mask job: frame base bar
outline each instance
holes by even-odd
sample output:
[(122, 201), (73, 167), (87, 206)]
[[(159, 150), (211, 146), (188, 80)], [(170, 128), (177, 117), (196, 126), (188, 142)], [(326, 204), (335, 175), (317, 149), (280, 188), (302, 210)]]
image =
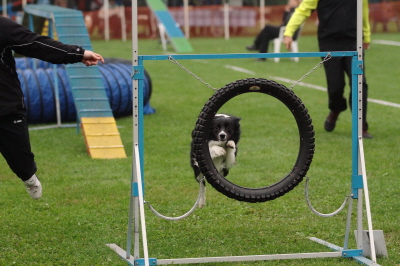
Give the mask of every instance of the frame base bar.
[(117, 245), (115, 244), (107, 244), (105, 245), (109, 247), (113, 250), (124, 260), (130, 265), (132, 266), (135, 265), (135, 260), (133, 256), (131, 254), (128, 259), (126, 255), (128, 253)]
[(192, 258), (170, 259), (161, 259), (157, 260), (158, 265), (173, 264), (182, 264), (199, 263), (222, 262), (231, 262), (254, 261), (264, 261), (271, 260), (294, 259), (319, 258), (338, 257), (342, 256), (341, 252), (322, 252), (318, 253), (307, 253), (285, 254), (261, 255), (236, 256), (218, 257), (212, 257)]
[[(229, 262), (252, 261), (281, 260), (284, 259), (296, 259), (317, 258), (342, 257), (342, 252), (338, 251), (339, 252), (329, 252), (307, 253), (284, 254), (264, 255), (235, 256), (219, 257), (213, 257), (191, 258), (167, 259), (158, 259), (156, 262), (151, 258), (149, 265), (183, 264), (199, 263), (222, 262)], [(130, 258), (126, 258), (126, 251), (121, 248), (115, 244), (107, 244), (110, 248), (114, 250), (120, 257), (128, 263), (133, 266), (139, 265), (143, 265), (143, 259), (139, 259), (135, 260), (131, 255)]]
[[(343, 248), (320, 239), (314, 237), (310, 237), (309, 239), (337, 251), (331, 252), (304, 253), (284, 254), (262, 255), (237, 256), (217, 257), (188, 258), (168, 259), (160, 259), (156, 260), (152, 258), (149, 259), (149, 265), (185, 264), (199, 263), (222, 262), (229, 262), (252, 261), (283, 260), (281, 259), (297, 259), (318, 258), (341, 257), (343, 256)], [(134, 266), (144, 265), (144, 259), (139, 259), (135, 260), (133, 256), (126, 258), (126, 251), (121, 248), (115, 244), (108, 244), (106, 245), (116, 252), (122, 259), (126, 261), (129, 265)], [(377, 266), (381, 265), (374, 263), (370, 260), (362, 256), (355, 256), (351, 258), (362, 264), (370, 266), (372, 265)]]
[[(334, 250), (342, 252), (342, 253), (346, 251), (343, 248), (325, 241), (314, 237), (309, 237), (308, 239), (323, 245)], [(362, 264), (370, 266), (380, 266), (379, 264), (375, 263), (367, 258), (362, 256), (353, 256), (349, 258), (351, 258)], [(351, 251), (353, 250), (348, 250)]]

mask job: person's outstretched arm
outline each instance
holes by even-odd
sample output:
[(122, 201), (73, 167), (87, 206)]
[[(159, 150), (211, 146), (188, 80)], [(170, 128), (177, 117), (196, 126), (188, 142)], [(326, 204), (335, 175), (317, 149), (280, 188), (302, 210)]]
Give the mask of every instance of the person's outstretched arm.
[(83, 63), (87, 66), (97, 65), (100, 60), (103, 64), (104, 63), (104, 59), (101, 55), (85, 49), (83, 57), (82, 62)]
[(287, 49), (290, 50), (291, 44), (293, 40), (293, 36), (296, 31), (305, 21), (311, 15), (312, 11), (316, 9), (319, 0), (303, 0), (302, 2), (296, 9), (286, 26), (284, 34), (284, 39), (283, 41)]
[(7, 18), (0, 17), (0, 24), (9, 30), (0, 33), (0, 39), (8, 48), (13, 50), (17, 53), (26, 56), (36, 58), (55, 64), (69, 64), (81, 62), (88, 66), (97, 65), (98, 61), (105, 62), (102, 56), (91, 51), (87, 51), (81, 47), (76, 45), (68, 45), (55, 40), (47, 36), (43, 36), (31, 31), (18, 23)]

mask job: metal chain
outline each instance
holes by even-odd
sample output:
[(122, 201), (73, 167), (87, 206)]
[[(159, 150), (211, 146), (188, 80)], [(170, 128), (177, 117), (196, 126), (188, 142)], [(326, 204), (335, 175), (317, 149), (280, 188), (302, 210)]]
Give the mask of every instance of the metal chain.
[(299, 80), (290, 86), (289, 89), (293, 89), (293, 87), (297, 85), (305, 78), (310, 74), (317, 68), (319, 67), (325, 62), (331, 59), (332, 57), (332, 56), (329, 52), (324, 59), (320, 62), (313, 68), (299, 79)]
[(181, 68), (185, 70), (188, 73), (207, 86), (208, 87), (215, 91), (217, 91), (217, 89), (213, 87), (208, 83), (206, 82), (202, 79), (189, 70), (185, 67), (179, 63), (171, 56), (170, 57), (169, 55), (168, 60), (171, 62), (177, 65)]
[[(215, 91), (217, 91), (217, 89), (213, 87), (202, 79), (196, 75), (188, 69), (175, 60), (172, 56), (169, 56), (168, 59), (171, 63), (173, 63), (177, 65), (191, 75), (204, 84), (208, 87)], [(320, 62), (313, 68), (304, 75), (297, 81), (289, 87), (289, 89), (293, 89), (293, 87), (297, 85), (310, 74), (317, 68), (319, 67), (325, 62), (331, 59), (333, 57), (332, 56), (329, 52), (324, 59)]]

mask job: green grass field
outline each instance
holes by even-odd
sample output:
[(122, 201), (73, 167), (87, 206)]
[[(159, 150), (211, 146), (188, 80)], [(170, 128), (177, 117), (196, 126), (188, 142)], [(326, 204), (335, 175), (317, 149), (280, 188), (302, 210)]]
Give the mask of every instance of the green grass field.
[[(38, 202), (30, 199), (23, 185), (9, 169), (4, 160), (0, 160), (0, 265), (127, 265), (105, 244), (114, 243), (126, 249), (130, 183), (132, 168), (132, 117), (124, 117), (116, 120), (129, 158), (110, 160), (94, 160), (87, 155), (83, 137), (75, 128), (59, 128), (31, 131), (32, 148), (35, 153), (44, 194)], [(207, 190), (207, 205), (181, 221), (166, 221), (155, 216), (145, 208), (150, 257), (159, 259), (320, 252), (331, 251), (307, 239), (311, 235), (342, 247), (344, 238), (347, 209), (330, 218), (319, 217), (311, 212), (304, 199), (304, 182), (284, 196), (270, 202), (254, 204), (238, 202), (224, 196), (208, 185)], [(146, 199), (161, 213), (168, 216), (180, 216), (194, 205), (198, 191), (189, 162), (191, 134), (199, 112), (213, 91), (178, 66), (167, 61), (145, 61), (145, 67), (154, 82), (151, 104), (156, 110), (155, 114), (145, 116), (145, 159)], [(236, 166), (230, 171), (230, 178), (236, 182), (249, 186), (265, 181), (274, 182), (291, 170), (297, 155), (297, 134), (293, 119), (281, 104), (263, 95), (246, 95), (235, 98), (220, 110), (242, 117), (242, 134)], [(374, 230), (383, 230), (389, 256), (385, 258), (378, 257), (379, 265), (400, 266), (400, 183), (398, 176), (400, 166), (399, 147), (399, 108), (371, 102), (367, 113), (373, 139), (363, 140)], [(323, 214), (336, 211), (350, 191), (351, 171), (351, 114), (349, 109), (342, 114), (334, 132), (324, 132), (323, 123), (328, 112), (326, 92), (298, 85), (293, 88), (308, 109), (314, 123), (316, 143), (315, 156), (307, 175), (310, 179), (309, 195), (313, 206)], [(296, 81), (320, 62), (320, 58), (301, 58), (298, 64), (283, 58), (279, 64), (272, 61), (257, 62), (253, 59), (182, 60), (178, 62), (217, 89), (237, 79), (253, 77), (272, 79), (289, 86), (282, 78)], [(400, 104), (400, 78), (398, 64), (400, 47), (374, 43), (366, 53), (366, 72), (369, 85), (369, 98)], [(190, 39), (196, 54), (231, 53), (245, 53), (244, 47), (252, 42), (252, 38), (213, 39)], [(354, 260), (343, 258), (326, 258), (252, 262), (217, 263), (205, 265), (359, 265)], [(93, 41), (94, 50), (106, 57), (132, 59), (132, 42), (113, 41)], [(140, 40), (139, 55), (163, 54), (160, 43), (155, 40)], [(308, 84), (325, 87), (324, 70), (318, 68), (302, 81)], [(300, 40), (300, 52), (314, 52), (318, 50), (315, 36), (303, 36)], [(397, 34), (373, 34), (373, 40), (400, 41)], [(354, 236), (351, 232), (350, 248), (356, 248)], [(352, 231), (356, 228), (355, 211), (353, 211)]]

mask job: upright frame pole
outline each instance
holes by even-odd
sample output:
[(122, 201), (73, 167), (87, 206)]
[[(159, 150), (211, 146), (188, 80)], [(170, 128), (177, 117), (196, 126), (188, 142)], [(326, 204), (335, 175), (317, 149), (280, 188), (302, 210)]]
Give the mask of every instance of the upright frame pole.
[[(61, 127), (61, 115), (59, 93), (58, 78), (57, 65), (53, 64), (53, 71), (54, 85), (54, 91), (56, 108), (56, 112), (57, 126), (60, 127)], [(48, 23), (48, 36), (52, 38), (54, 38), (54, 29), (55, 21), (54, 16), (53, 14), (52, 18), (47, 19)]]
[(260, 24), (259, 26), (261, 31), (265, 26), (265, 0), (260, 0)]
[[(363, 237), (362, 233), (363, 217), (363, 201), (362, 196), (364, 191), (365, 197), (365, 203), (367, 220), (370, 239), (371, 258), (374, 264), (376, 261), (376, 257), (374, 236), (373, 232), (369, 198), (369, 193), (366, 175), (365, 158), (364, 160), (363, 137), (363, 85), (364, 64), (363, 57), (364, 53), (363, 40), (363, 15), (368, 16), (368, 14), (363, 14), (363, 0), (357, 0), (357, 42), (358, 64), (362, 71), (357, 72), (357, 79), (355, 79), (355, 75), (353, 75), (352, 90), (352, 96), (357, 95), (357, 100), (353, 96), (353, 110), (358, 110), (358, 112), (353, 111), (352, 115), (354, 116), (353, 123), (357, 114), (357, 128), (353, 128), (353, 145), (357, 150), (357, 152), (354, 149), (353, 154), (357, 153), (358, 160), (355, 160), (358, 165), (354, 165), (353, 173), (357, 171), (358, 178), (361, 178), (362, 187), (358, 189), (358, 213), (357, 220), (358, 218), (357, 227), (357, 244), (359, 249), (362, 249)], [(357, 80), (357, 84), (355, 84), (355, 80)]]
[(7, 0), (3, 0), (2, 3), (2, 15), (3, 17), (7, 17)]
[[(132, 166), (131, 191), (129, 209), (127, 244), (125, 259), (130, 260), (137, 260), (140, 256), (139, 242), (140, 240), (140, 215), (143, 219), (142, 228), (143, 228), (142, 235), (146, 235), (143, 206), (144, 201), (143, 196), (144, 189), (143, 188), (143, 144), (143, 101), (141, 100), (143, 97), (143, 81), (144, 71), (143, 64), (138, 58), (138, 37), (137, 33), (138, 27), (136, 19), (132, 19), (132, 77), (134, 77), (132, 85), (133, 119), (133, 143)], [(137, 0), (132, 0), (132, 18), (137, 18), (138, 11), (137, 6)], [(132, 232), (134, 236), (134, 250), (133, 259), (131, 256), (131, 244)], [(144, 243), (145, 252), (147, 255), (147, 239), (145, 236)]]
[(184, 15), (184, 28), (185, 36), (188, 40), (190, 37), (190, 30), (189, 13), (189, 0), (185, 0), (183, 1), (184, 5), (183, 7)]
[(119, 7), (120, 16), (121, 20), (121, 37), (123, 41), (125, 41), (127, 40), (126, 31), (126, 21), (125, 12), (125, 8), (124, 4), (121, 4)]
[(104, 17), (104, 25), (105, 29), (104, 34), (105, 39), (107, 42), (110, 38), (110, 34), (109, 19), (109, 0), (105, 0), (103, 5)]
[(224, 24), (224, 34), (225, 40), (229, 40), (230, 36), (229, 30), (230, 26), (230, 20), (229, 16), (230, 12), (230, 8), (228, 0), (224, 0), (223, 4)]

